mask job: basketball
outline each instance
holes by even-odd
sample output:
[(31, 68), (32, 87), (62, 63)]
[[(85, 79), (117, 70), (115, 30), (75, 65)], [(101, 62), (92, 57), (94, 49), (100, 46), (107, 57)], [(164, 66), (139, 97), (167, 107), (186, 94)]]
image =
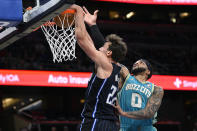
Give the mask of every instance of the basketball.
[(58, 27), (62, 28), (62, 24), (64, 28), (67, 28), (69, 26), (73, 26), (74, 25), (74, 21), (75, 11), (76, 10), (68, 9), (66, 10), (59, 15), (55, 17), (54, 17), (53, 21), (57, 24)]

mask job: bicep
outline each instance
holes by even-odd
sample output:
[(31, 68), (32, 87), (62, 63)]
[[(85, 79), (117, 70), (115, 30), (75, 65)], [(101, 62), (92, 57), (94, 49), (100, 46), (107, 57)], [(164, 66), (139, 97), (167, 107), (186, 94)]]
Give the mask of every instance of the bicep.
[(119, 89), (121, 89), (124, 83), (124, 80), (122, 76), (121, 75), (119, 81), (118, 85)]
[(129, 74), (129, 71), (126, 66), (122, 65), (124, 64), (116, 63), (121, 67), (120, 74), (123, 80), (125, 80)]
[(158, 110), (161, 104), (164, 93), (163, 89), (160, 87), (155, 86), (155, 88), (152, 95), (149, 99), (145, 108), (146, 112), (151, 115), (153, 116)]
[(78, 39), (78, 41), (79, 45), (89, 58), (93, 61), (98, 65), (104, 65), (105, 68), (105, 65), (109, 65), (106, 63), (108, 62), (107, 57), (95, 48), (94, 44), (88, 33), (81, 39)]
[(129, 74), (129, 72), (127, 68), (123, 65), (119, 65), (121, 66), (120, 74), (119, 87), (120, 88), (122, 88), (123, 84), (124, 84), (125, 80)]
[(108, 64), (109, 66), (108, 62), (109, 63), (106, 56), (95, 48), (94, 44), (91, 38), (86, 29), (84, 29), (84, 26), (79, 26), (75, 29), (75, 33), (76, 35), (77, 41), (79, 45), (89, 58), (93, 61), (98, 65), (100, 65), (104, 67), (105, 68)]
[(121, 70), (122, 70), (121, 72), (122, 74), (122, 76), (125, 80), (128, 75), (129, 75), (129, 71), (124, 65)]
[(94, 48), (93, 42), (90, 38), (88, 34), (86, 34), (86, 36), (81, 39), (77, 39), (79, 40), (77, 41), (79, 45), (89, 58), (95, 62), (96, 62), (97, 59), (95, 58), (97, 58), (99, 53), (98, 50), (96, 50), (95, 46)]

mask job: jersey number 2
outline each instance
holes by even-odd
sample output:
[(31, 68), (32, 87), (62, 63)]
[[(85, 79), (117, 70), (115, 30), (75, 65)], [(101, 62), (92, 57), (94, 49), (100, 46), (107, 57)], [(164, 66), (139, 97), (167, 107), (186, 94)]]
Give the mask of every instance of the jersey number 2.
[(112, 93), (108, 93), (110, 94), (108, 95), (106, 103), (112, 105), (116, 104), (115, 103), (116, 98), (117, 99), (115, 95), (116, 91), (117, 91), (117, 87), (113, 85), (112, 84), (112, 88), (111, 86)]
[(133, 107), (141, 108), (142, 104), (142, 100), (141, 96), (137, 93), (132, 93), (131, 104), (132, 108)]

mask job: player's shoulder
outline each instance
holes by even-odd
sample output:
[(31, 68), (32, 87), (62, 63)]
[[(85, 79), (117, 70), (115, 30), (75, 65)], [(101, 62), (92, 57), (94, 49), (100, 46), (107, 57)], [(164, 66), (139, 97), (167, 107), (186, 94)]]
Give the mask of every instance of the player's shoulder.
[(161, 86), (155, 85), (154, 84), (154, 89), (155, 91), (160, 93), (163, 94), (164, 92), (163, 88)]
[(146, 81), (146, 84), (150, 84), (153, 85), (155, 84), (149, 81)]
[(162, 87), (155, 84), (154, 83), (154, 87), (160, 89), (164, 89)]
[(154, 88), (160, 89), (164, 90), (163, 89), (162, 87), (155, 84), (149, 81), (146, 81), (147, 84), (152, 84)]
[(142, 85), (144, 85), (150, 88), (154, 89), (154, 84), (148, 81), (147, 81)]

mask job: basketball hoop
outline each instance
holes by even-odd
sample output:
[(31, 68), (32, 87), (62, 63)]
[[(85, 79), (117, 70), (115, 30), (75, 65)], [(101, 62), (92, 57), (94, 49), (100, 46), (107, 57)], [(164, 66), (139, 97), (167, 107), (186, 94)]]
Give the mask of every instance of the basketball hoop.
[(53, 61), (61, 62), (63, 61), (72, 60), (76, 58), (75, 53), (75, 47), (76, 43), (75, 32), (74, 23), (75, 19), (74, 14), (75, 16), (75, 10), (69, 9), (67, 9), (59, 15), (55, 17), (51, 20), (40, 26), (47, 40), (50, 47), (51, 51), (53, 55)]

